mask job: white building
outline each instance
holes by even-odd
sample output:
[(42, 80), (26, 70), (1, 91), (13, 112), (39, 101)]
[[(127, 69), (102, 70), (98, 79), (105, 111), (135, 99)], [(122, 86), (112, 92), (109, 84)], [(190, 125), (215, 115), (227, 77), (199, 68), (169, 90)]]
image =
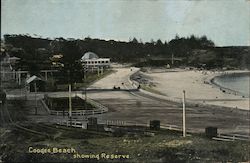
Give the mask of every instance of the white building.
[(103, 68), (109, 68), (110, 66), (110, 58), (99, 58), (95, 53), (91, 52), (86, 52), (88, 53), (85, 53), (81, 59), (81, 61), (83, 65), (86, 69), (90, 69), (94, 70), (92, 69)]

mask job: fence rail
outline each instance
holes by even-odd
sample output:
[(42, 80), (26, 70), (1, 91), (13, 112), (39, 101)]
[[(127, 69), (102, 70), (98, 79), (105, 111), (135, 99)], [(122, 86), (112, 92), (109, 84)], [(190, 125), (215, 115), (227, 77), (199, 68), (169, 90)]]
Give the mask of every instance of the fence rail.
[(233, 134), (218, 134), (218, 136), (213, 138), (215, 140), (229, 141), (240, 140), (246, 141), (250, 141), (250, 136), (248, 135)]
[[(213, 140), (222, 141), (234, 141), (238, 140), (245, 141), (250, 141), (250, 137), (249, 135), (231, 134), (225, 134), (219, 133), (217, 136), (212, 138)], [(135, 126), (145, 127), (149, 127), (149, 124), (145, 123), (140, 123), (124, 121), (116, 120), (107, 120), (97, 124), (103, 124), (106, 126), (118, 126), (122, 127)], [(87, 125), (88, 121), (87, 118), (85, 122), (81, 122), (76, 119), (74, 119), (71, 121), (71, 125), (70, 126), (70, 121), (65, 121), (57, 123), (59, 125), (77, 127), (75, 128), (80, 128), (87, 129)], [(182, 131), (182, 127), (174, 125), (165, 124), (160, 126), (161, 129), (166, 129), (174, 131)], [(105, 131), (111, 131), (112, 129), (105, 127), (104, 126)], [(189, 134), (190, 133), (194, 133), (194, 130), (190, 129), (188, 129)]]
[[(149, 127), (149, 124), (147, 123), (141, 123), (131, 122), (116, 120), (107, 120), (103, 123), (107, 125), (120, 126), (140, 126)], [(162, 129), (166, 129), (178, 131), (182, 131), (182, 127), (180, 127), (175, 125), (171, 125), (165, 124), (160, 126)]]
[[(72, 116), (82, 116), (89, 115), (102, 114), (108, 112), (104, 110), (77, 110), (79, 111), (74, 111), (70, 112), (72, 113)], [(51, 110), (50, 113), (51, 111), (51, 115), (55, 115), (59, 116), (66, 115), (64, 116), (69, 115), (69, 111), (61, 111)]]
[(87, 129), (87, 123), (80, 122), (76, 120), (72, 120), (71, 122), (69, 121), (62, 121), (57, 123), (57, 125), (63, 126), (72, 127), (78, 128)]
[[(97, 102), (89, 98), (87, 98), (87, 102), (94, 106), (94, 107), (98, 109), (90, 110), (75, 110), (71, 111), (73, 117), (74, 116), (82, 116), (91, 115), (102, 114), (108, 112), (108, 108)], [(50, 110), (50, 114), (53, 115), (62, 116), (69, 115), (69, 111), (68, 110), (66, 111), (62, 111)], [(81, 94), (77, 94), (78, 97), (82, 98)]]

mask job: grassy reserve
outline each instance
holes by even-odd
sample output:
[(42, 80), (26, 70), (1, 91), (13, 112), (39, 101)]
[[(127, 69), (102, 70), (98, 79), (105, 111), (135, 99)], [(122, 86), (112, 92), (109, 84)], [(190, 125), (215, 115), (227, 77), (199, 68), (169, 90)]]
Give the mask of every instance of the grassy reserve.
[[(95, 73), (92, 73), (88, 75), (87, 76), (84, 82), (80, 83), (73, 83), (74, 90), (75, 89), (83, 88), (87, 86), (87, 87), (96, 81), (101, 79), (114, 72), (116, 70), (109, 69), (111, 70), (106, 70), (102, 73), (104, 74), (99, 74), (99, 77), (98, 75), (95, 71)], [(68, 89), (68, 84), (59, 84), (61, 85), (57, 85), (57, 91), (67, 91)]]
[[(183, 138), (181, 133), (165, 130), (155, 131), (155, 136), (150, 136), (126, 135), (119, 137), (115, 137), (110, 133), (90, 131), (86, 130), (57, 126), (41, 124), (35, 124), (25, 126), (40, 132), (48, 133), (48, 136), (40, 135), (41, 136), (14, 129), (10, 131), (2, 128), (1, 131), (1, 138), (4, 142), (1, 146), (0, 151), (4, 154), (2, 159), (9, 162), (20, 160), (27, 162), (31, 160), (45, 162), (49, 160), (60, 161), (65, 162), (69, 161), (82, 162), (96, 162), (97, 158), (85, 159), (73, 157), (74, 153), (57, 153), (53, 154), (49, 153), (42, 154), (32, 153), (29, 152), (29, 146), (35, 149), (62, 148), (74, 148), (78, 154), (90, 155), (101, 155), (102, 153), (118, 155), (129, 155), (129, 158), (125, 159), (120, 159), (126, 162), (148, 162), (191, 161), (202, 162), (206, 161), (211, 162), (215, 162), (228, 161), (232, 162), (245, 161), (249, 160), (249, 153), (250, 149), (249, 142), (242, 141), (224, 142), (211, 140), (200, 134), (199, 135), (193, 134)], [(115, 162), (120, 160), (99, 158), (102, 162)]]

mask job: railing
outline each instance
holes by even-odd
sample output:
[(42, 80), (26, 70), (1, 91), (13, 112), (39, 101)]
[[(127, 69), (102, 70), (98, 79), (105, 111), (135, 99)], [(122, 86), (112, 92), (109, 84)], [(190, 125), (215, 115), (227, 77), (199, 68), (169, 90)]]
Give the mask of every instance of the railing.
[[(87, 98), (87, 102), (88, 102), (97, 108), (99, 108), (95, 111), (99, 110), (100, 113), (100, 110), (102, 114), (103, 113), (108, 112), (108, 108), (105, 106), (89, 98)], [(82, 98), (79, 96), (78, 96), (78, 97)]]
[(248, 135), (233, 134), (218, 134), (217, 137), (213, 137), (212, 139), (214, 140), (227, 141), (232, 141), (239, 140), (246, 141), (250, 141), (250, 136)]
[[(116, 120), (106, 120), (104, 123), (104, 124), (114, 126), (140, 126), (149, 127), (149, 124), (147, 123), (143, 123), (131, 122)], [(178, 131), (182, 131), (182, 127), (181, 127), (174, 125), (173, 125), (164, 124), (160, 126), (160, 128), (172, 130)]]
[[(87, 102), (94, 106), (94, 107), (98, 109), (90, 110), (77, 110), (71, 111), (72, 116), (82, 116), (91, 115), (102, 114), (108, 112), (108, 108), (97, 102), (89, 98), (87, 98)], [(53, 115), (62, 116), (62, 115), (66, 116), (69, 115), (69, 111), (68, 110), (66, 111), (62, 111), (50, 110), (50, 114)], [(81, 94), (77, 94), (77, 96), (83, 99), (83, 97), (81, 97)]]
[(24, 94), (18, 95), (8, 95), (7, 93), (6, 99), (11, 100), (26, 100), (27, 98), (28, 97)]
[(39, 100), (41, 101), (42, 105), (49, 114), (51, 114), (51, 112), (47, 105), (46, 104), (43, 99)]
[(69, 121), (62, 121), (57, 123), (57, 125), (65, 126), (70, 127), (74, 127), (78, 128), (87, 129), (87, 123), (80, 122), (76, 120), (71, 120), (71, 122)]
[[(177, 131), (182, 131), (183, 130), (182, 127), (181, 127), (174, 125), (161, 125), (160, 127), (164, 129), (172, 130)], [(190, 132), (190, 130), (187, 131)]]
[[(108, 111), (102, 110), (77, 110), (75, 111), (71, 111), (72, 116), (82, 116), (89, 115), (102, 114)], [(64, 116), (69, 115), (69, 111), (61, 111), (51, 110), (50, 113), (51, 115), (55, 115), (59, 116), (66, 115)]]
[[(133, 126), (148, 127), (150, 126), (146, 123), (141, 123), (131, 122), (116, 120), (106, 120), (106, 121), (97, 124), (103, 124), (107, 126), (103, 128), (106, 130), (104, 131), (113, 131), (112, 128), (107, 127), (109, 126), (122, 126), (120, 127)], [(213, 140), (222, 141), (233, 141), (237, 140), (246, 141), (250, 141), (250, 137), (249, 135), (231, 134), (225, 134), (219, 133), (217, 136), (212, 138)], [(87, 124), (88, 122), (87, 117), (85, 122), (78, 121), (77, 119), (72, 119), (70, 123), (70, 121), (62, 121), (56, 124), (70, 127), (74, 127), (78, 128), (87, 129)], [(182, 127), (174, 125), (171, 125), (165, 124), (160, 126), (161, 129), (166, 129), (174, 131), (182, 131)], [(191, 129), (188, 129), (188, 132), (191, 133), (195, 133), (195, 131)]]

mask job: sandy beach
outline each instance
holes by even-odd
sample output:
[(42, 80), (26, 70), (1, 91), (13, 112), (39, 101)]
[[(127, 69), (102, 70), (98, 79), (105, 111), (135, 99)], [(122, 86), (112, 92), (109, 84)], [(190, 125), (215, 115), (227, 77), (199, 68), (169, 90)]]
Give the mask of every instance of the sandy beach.
[(233, 73), (248, 72), (246, 71), (232, 71), (216, 72), (208, 71), (186, 70), (181, 70), (165, 72), (155, 71), (151, 71), (143, 74), (150, 78), (155, 85), (154, 89), (164, 94), (165, 96), (178, 99), (181, 99), (183, 95), (183, 90), (187, 91), (186, 92), (187, 101), (192, 102), (196, 102), (206, 104), (216, 105), (237, 108), (235, 107), (242, 109), (249, 110), (249, 98), (244, 98), (229, 91), (224, 92), (217, 86), (211, 83), (210, 80), (216, 76), (221, 75), (227, 73)]
[[(140, 124), (148, 124), (149, 120), (155, 119), (160, 120), (162, 125), (169, 125), (182, 126), (182, 103), (181, 105), (182, 90), (185, 89), (189, 104), (186, 105), (186, 109), (187, 125), (190, 131), (200, 132), (204, 132), (204, 128), (208, 126), (214, 126), (218, 127), (220, 133), (249, 134), (249, 119), (247, 110), (248, 106), (248, 99), (242, 99), (242, 97), (223, 93), (217, 86), (210, 84), (204, 84), (204, 81), (209, 80), (214, 76), (222, 74), (209, 72), (205, 73), (193, 71), (187, 71), (182, 69), (168, 70), (168, 71), (161, 69), (152, 69), (146, 73), (139, 72), (139, 68), (131, 67), (125, 68), (115, 68), (115, 72), (93, 83), (89, 88), (106, 89), (111, 89), (115, 86), (119, 86), (122, 89), (135, 89), (138, 85), (134, 78), (138, 77), (143, 81), (153, 82), (151, 89), (156, 89), (160, 92), (164, 93), (164, 95), (149, 92), (142, 89), (134, 92), (124, 91), (111, 91), (89, 92), (88, 97), (96, 101), (109, 108), (109, 112), (101, 116), (102, 120), (125, 121)], [(227, 106), (235, 108), (235, 103), (238, 107), (243, 105), (242, 109), (233, 109), (222, 107), (219, 106)], [(196, 103), (202, 103), (202, 105), (196, 105)], [(220, 105), (218, 106), (212, 106), (210, 105)]]
[[(151, 88), (159, 92), (163, 95), (161, 97), (172, 100), (176, 100), (181, 101), (183, 94), (183, 90), (187, 91), (186, 92), (186, 98), (187, 102), (213, 105), (229, 107), (242, 109), (249, 110), (249, 98), (245, 97), (243, 99), (242, 95), (236, 94), (229, 90), (222, 91), (220, 87), (212, 83), (211, 81), (214, 77), (219, 76), (224, 74), (235, 73), (244, 73), (249, 71), (240, 70), (228, 71), (200, 71), (196, 70), (174, 69), (169, 70), (157, 69), (151, 69), (145, 72), (139, 72), (150, 82), (155, 86), (151, 87)], [(122, 88), (134, 88), (129, 81), (129, 76), (133, 74), (139, 70), (138, 68), (116, 68), (114, 73), (110, 74), (109, 76), (98, 81), (89, 87), (92, 88), (101, 88), (112, 89), (114, 86)], [(158, 96), (156, 93), (154, 96)]]

